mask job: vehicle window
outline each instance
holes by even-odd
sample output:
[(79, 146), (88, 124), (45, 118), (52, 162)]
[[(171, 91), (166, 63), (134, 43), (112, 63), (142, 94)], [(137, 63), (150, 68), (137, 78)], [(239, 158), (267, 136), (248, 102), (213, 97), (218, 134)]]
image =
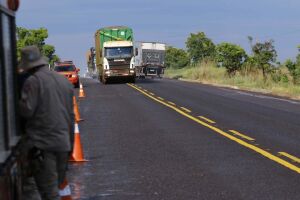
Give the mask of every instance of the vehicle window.
[(15, 123), (16, 125), (15, 101), (15, 87), (14, 76), (13, 57), (12, 43), (11, 32), (11, 21), (10, 21), (8, 16), (3, 14), (2, 14), (3, 38), (4, 61), (5, 75), (5, 80), (6, 86), (5, 90), (7, 91), (6, 94), (6, 104), (8, 124), (8, 133), (10, 138), (14, 138), (17, 134), (16, 129)]
[(108, 58), (124, 58), (131, 57), (132, 55), (133, 48), (131, 47), (115, 47), (113, 48), (105, 48), (105, 56)]
[(57, 66), (53, 69), (57, 72), (61, 72), (74, 71), (76, 70), (75, 66), (69, 65), (71, 66)]

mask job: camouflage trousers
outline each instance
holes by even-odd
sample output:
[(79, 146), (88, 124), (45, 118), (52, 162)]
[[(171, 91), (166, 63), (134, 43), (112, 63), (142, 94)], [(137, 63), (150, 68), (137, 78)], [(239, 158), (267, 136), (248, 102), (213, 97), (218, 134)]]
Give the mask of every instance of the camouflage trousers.
[[(31, 152), (30, 155), (29, 165), (26, 167), (29, 167), (31, 174), (26, 176), (23, 180), (23, 189), (22, 200), (60, 200), (59, 193), (59, 187), (58, 189), (59, 184), (63, 182), (65, 178), (66, 173), (69, 154), (68, 152), (53, 152), (38, 150), (34, 150), (37, 152)], [(28, 169), (24, 169), (25, 170), (29, 171)]]

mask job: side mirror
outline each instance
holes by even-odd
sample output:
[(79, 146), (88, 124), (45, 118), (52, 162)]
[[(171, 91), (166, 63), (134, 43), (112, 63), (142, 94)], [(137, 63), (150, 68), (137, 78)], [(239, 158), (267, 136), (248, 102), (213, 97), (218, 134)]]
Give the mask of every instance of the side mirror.
[(135, 48), (135, 56), (138, 56), (138, 48)]
[(76, 72), (79, 72), (81, 70), (78, 68), (77, 67)]

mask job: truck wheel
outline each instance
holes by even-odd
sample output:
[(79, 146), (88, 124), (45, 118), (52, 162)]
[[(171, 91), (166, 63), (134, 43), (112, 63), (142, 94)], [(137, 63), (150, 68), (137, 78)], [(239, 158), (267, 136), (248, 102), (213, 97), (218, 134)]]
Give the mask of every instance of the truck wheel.
[(107, 78), (103, 77), (102, 78), (102, 82), (103, 84), (107, 84), (108, 80)]
[(131, 79), (131, 83), (135, 83), (136, 82), (136, 78), (133, 76)]
[(75, 84), (75, 88), (79, 88), (80, 84), (80, 83), (79, 79)]

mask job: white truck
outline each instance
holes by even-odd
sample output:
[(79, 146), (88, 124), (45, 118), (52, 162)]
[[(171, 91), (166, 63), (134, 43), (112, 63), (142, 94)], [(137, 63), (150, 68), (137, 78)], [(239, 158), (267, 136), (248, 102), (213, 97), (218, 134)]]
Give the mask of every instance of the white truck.
[(136, 76), (140, 78), (144, 78), (147, 76), (154, 78), (155, 77), (161, 77), (161, 74), (165, 73), (164, 72), (165, 54), (166, 46), (164, 43), (152, 42), (135, 42), (134, 46), (135, 50), (135, 62)]
[(96, 60), (97, 72), (99, 72), (99, 79), (104, 85), (111, 79), (117, 79), (124, 78), (131, 82), (135, 82), (135, 76), (134, 62), (133, 37), (133, 32), (131, 28), (123, 26), (115, 26), (111, 27), (105, 27), (98, 30), (95, 34), (95, 54)]

